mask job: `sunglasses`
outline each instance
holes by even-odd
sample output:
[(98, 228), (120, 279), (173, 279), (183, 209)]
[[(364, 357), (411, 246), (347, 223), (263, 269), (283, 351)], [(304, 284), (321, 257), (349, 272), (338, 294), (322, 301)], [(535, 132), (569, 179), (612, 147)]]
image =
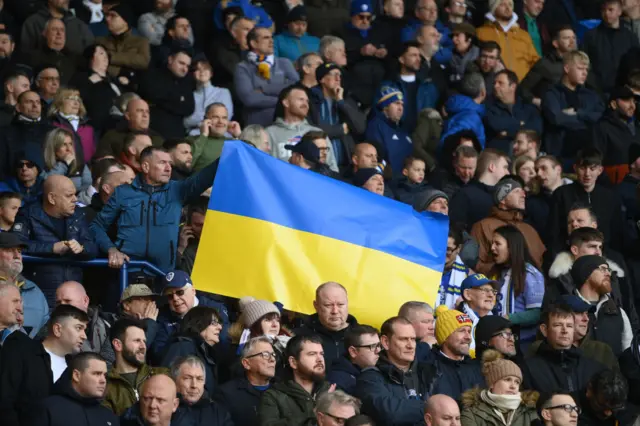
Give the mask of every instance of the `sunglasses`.
[(16, 167), (17, 169), (21, 169), (25, 167), (30, 168), (31, 168), (35, 167), (35, 163), (34, 163), (30, 161), (21, 161), (17, 163)]
[(172, 300), (174, 296), (180, 297), (184, 296), (185, 292), (184, 288), (176, 291), (175, 292), (166, 294), (167, 299)]
[(372, 15), (368, 15), (360, 14), (361, 15), (357, 15), (357, 16), (359, 20), (368, 22), (372, 21), (373, 17)]

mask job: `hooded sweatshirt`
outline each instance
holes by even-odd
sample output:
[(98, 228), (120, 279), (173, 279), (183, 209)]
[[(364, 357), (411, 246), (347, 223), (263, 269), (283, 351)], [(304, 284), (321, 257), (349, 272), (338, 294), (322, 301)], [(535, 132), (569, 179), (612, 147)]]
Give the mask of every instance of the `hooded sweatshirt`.
[(485, 114), (485, 106), (482, 104), (477, 104), (472, 98), (462, 95), (453, 95), (445, 102), (445, 110), (447, 111), (449, 118), (445, 123), (441, 138), (440, 148), (447, 137), (452, 134), (465, 130), (470, 130), (475, 133), (483, 149), (485, 145), (485, 134), (483, 122), (483, 118)]

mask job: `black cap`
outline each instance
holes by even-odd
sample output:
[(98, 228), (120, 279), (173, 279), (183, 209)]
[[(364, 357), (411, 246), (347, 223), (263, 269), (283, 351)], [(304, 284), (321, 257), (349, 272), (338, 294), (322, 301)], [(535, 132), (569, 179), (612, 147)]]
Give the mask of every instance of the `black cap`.
[(137, 23), (134, 14), (129, 5), (124, 3), (120, 3), (110, 9), (109, 8), (109, 12), (114, 12), (118, 14), (128, 25), (129, 29), (131, 29), (135, 27)]
[(352, 181), (354, 185), (359, 187), (363, 187), (366, 182), (372, 177), (377, 174), (382, 175), (382, 171), (377, 167), (375, 168), (363, 168), (359, 169), (354, 175)]
[(319, 163), (320, 157), (320, 153), (319, 148), (312, 142), (314, 141), (305, 140), (293, 145), (285, 145), (285, 149), (290, 150), (294, 153), (298, 153), (302, 155), (307, 161), (314, 163)]
[(0, 232), (0, 248), (11, 248), (20, 247), (25, 248), (28, 246), (23, 242), (18, 235), (12, 232)]
[(609, 99), (611, 100), (626, 99), (634, 99), (634, 94), (632, 90), (626, 86), (618, 86), (611, 90)]
[(303, 5), (299, 5), (291, 9), (287, 15), (287, 24), (292, 22), (301, 21), (307, 21), (307, 14), (306, 7)]
[(320, 82), (324, 76), (325, 76), (333, 70), (338, 70), (342, 72), (341, 68), (337, 65), (334, 63), (324, 63), (317, 67), (316, 72), (316, 79), (319, 83)]
[(572, 311), (576, 313), (581, 313), (588, 312), (591, 308), (590, 304), (579, 297), (578, 296), (566, 294), (561, 296), (560, 299), (561, 302), (571, 308)]
[(489, 342), (494, 335), (502, 330), (512, 327), (512, 323), (507, 319), (498, 315), (487, 315), (479, 319), (475, 329), (475, 341), (477, 347), (482, 347), (485, 349), (489, 347)]

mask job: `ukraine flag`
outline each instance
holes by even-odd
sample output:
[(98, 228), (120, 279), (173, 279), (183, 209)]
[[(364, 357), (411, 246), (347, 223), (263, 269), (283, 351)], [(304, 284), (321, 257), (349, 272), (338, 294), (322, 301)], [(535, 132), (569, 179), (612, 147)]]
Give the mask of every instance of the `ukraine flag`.
[(192, 277), (198, 290), (239, 298), (249, 295), (270, 301), (280, 301), (288, 310), (309, 314), (314, 312), (313, 303), (316, 288), (325, 281), (336, 281), (348, 290), (349, 310), (361, 323), (379, 326), (385, 319), (396, 315), (400, 306), (409, 300), (435, 302), (445, 257), (448, 231), (448, 219), (445, 215), (415, 212), (410, 206), (278, 160), (242, 142), (225, 142), (213, 188)]

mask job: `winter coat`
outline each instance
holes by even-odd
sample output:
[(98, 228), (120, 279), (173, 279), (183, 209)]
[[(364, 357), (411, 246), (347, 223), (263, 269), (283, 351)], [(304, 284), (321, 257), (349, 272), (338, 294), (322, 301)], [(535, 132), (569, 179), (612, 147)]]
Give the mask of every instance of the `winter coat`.
[(411, 367), (414, 377), (413, 386), (409, 388), (411, 382), (405, 382), (409, 373), (404, 373), (392, 364), (383, 355), (375, 367), (364, 369), (358, 377), (354, 395), (362, 401), (363, 411), (373, 418), (376, 424), (395, 426), (423, 425), (424, 409), (424, 403), (431, 395), (436, 394), (433, 390), (433, 382), (435, 378), (435, 370), (433, 364), (414, 362)]
[(391, 181), (389, 185), (395, 199), (406, 204), (413, 206), (418, 194), (433, 188), (424, 181), (418, 184), (410, 182), (407, 177), (403, 176), (395, 180)]
[(16, 280), (22, 298), (24, 317), (23, 327), (30, 337), (34, 338), (40, 329), (48, 322), (50, 307), (44, 295), (38, 286), (32, 281), (30, 281), (19, 275)]
[(483, 119), (485, 115), (485, 106), (482, 104), (478, 104), (472, 99), (467, 96), (461, 95), (453, 95), (445, 102), (445, 109), (449, 117), (445, 122), (443, 132), (441, 136), (441, 146), (445, 139), (450, 135), (463, 130), (472, 130), (476, 135), (483, 149), (485, 145), (485, 130), (483, 124)]
[(18, 192), (22, 197), (22, 207), (25, 207), (37, 201), (39, 201), (42, 195), (42, 189), (44, 180), (40, 175), (36, 178), (36, 182), (30, 187), (26, 187), (19, 181), (15, 177), (11, 177), (4, 181), (0, 182), (0, 191)]
[[(609, 345), (603, 342), (593, 340), (587, 335), (582, 340), (577, 347), (583, 352), (584, 356), (600, 363), (612, 370), (620, 371), (620, 367), (616, 356)], [(527, 351), (525, 358), (535, 355), (542, 342), (543, 341), (539, 340), (532, 343)]]
[(261, 399), (264, 393), (258, 390), (248, 382), (246, 378), (242, 377), (231, 380), (215, 388), (213, 399), (228, 410), (233, 421), (234, 426), (254, 426), (259, 424), (258, 411)]
[(563, 248), (568, 237), (566, 219), (570, 208), (577, 203), (583, 203), (591, 207), (597, 218), (598, 228), (604, 235), (604, 244), (616, 250), (620, 250), (622, 246), (622, 233), (624, 220), (620, 200), (614, 191), (597, 183), (591, 193), (586, 192), (578, 181), (568, 185), (564, 185), (554, 191), (549, 219), (550, 235), (554, 236), (554, 248)]
[(107, 375), (107, 386), (102, 404), (117, 415), (120, 416), (129, 408), (135, 404), (139, 399), (139, 394), (142, 384), (150, 377), (157, 374), (164, 374), (169, 375), (169, 370), (161, 367), (152, 367), (144, 363), (138, 370), (135, 380), (135, 386), (132, 386), (130, 382), (125, 379), (112, 368)]
[(52, 175), (59, 175), (68, 177), (73, 183), (78, 193), (86, 190), (92, 185), (92, 176), (91, 172), (86, 164), (83, 166), (81, 170), (76, 171), (71, 175), (69, 175), (69, 165), (63, 161), (57, 161), (53, 168), (43, 171), (40, 175), (45, 179)]
[(150, 104), (151, 120), (154, 124), (154, 128), (165, 138), (183, 138), (186, 134), (183, 120), (194, 112), (195, 102), (193, 95), (195, 85), (192, 76), (176, 77), (169, 69), (152, 69), (148, 71), (140, 82), (139, 93)]
[(45, 398), (50, 395), (53, 389), (53, 376), (50, 357), (40, 341), (30, 339), (26, 334), (19, 332), (13, 332), (4, 342), (2, 346), (2, 361), (0, 365), (0, 416), (3, 426), (20, 426), (31, 425), (32, 418), (40, 402)]
[[(117, 188), (106, 205), (90, 225), (90, 229), (101, 252), (107, 253), (110, 248), (116, 248), (133, 258), (149, 260), (162, 270), (167, 271), (175, 267), (179, 225), (183, 204), (188, 200), (199, 195), (212, 185), (219, 164), (216, 161), (184, 181), (171, 181), (160, 186), (152, 187), (145, 183), (142, 175), (138, 175), (131, 185), (122, 185)], [(118, 233), (116, 241), (112, 243), (107, 233), (112, 223), (117, 223)]]
[(230, 415), (226, 408), (220, 404), (211, 400), (206, 391), (205, 392), (199, 401), (192, 405), (186, 403), (184, 399), (180, 398), (180, 404), (177, 411), (177, 416), (184, 416), (192, 419), (196, 426), (236, 426), (232, 420)]
[(609, 92), (616, 84), (616, 80), (618, 73), (618, 67), (623, 56), (631, 49), (639, 45), (637, 37), (629, 30), (623, 26), (616, 28), (608, 27), (603, 21), (599, 26), (587, 32), (584, 37), (582, 49), (588, 56), (592, 65), (591, 70), (596, 77), (597, 82), (600, 88), (605, 92)]
[(199, 135), (200, 131), (199, 126), (204, 119), (207, 108), (214, 103), (220, 103), (224, 104), (227, 110), (229, 120), (233, 120), (234, 110), (230, 91), (226, 88), (213, 86), (210, 83), (204, 86), (196, 88), (193, 93), (195, 109), (192, 114), (184, 119), (183, 124), (186, 129), (188, 134), (193, 135)]
[(464, 357), (463, 361), (453, 360), (443, 355), (438, 347), (434, 347), (431, 351), (435, 354), (433, 363), (436, 369), (435, 383), (432, 394), (446, 394), (459, 401), (463, 392), (476, 386), (485, 387), (485, 380), (482, 374), (480, 363), (468, 357)]
[(561, 389), (566, 392), (575, 394), (585, 389), (591, 377), (607, 367), (585, 356), (580, 349), (573, 347), (566, 350), (554, 350), (545, 340), (540, 346), (535, 355), (529, 358), (520, 366), (523, 374), (523, 388), (535, 390), (539, 392), (552, 392), (557, 389)]
[(67, 370), (55, 384), (53, 394), (42, 401), (42, 405), (37, 411), (31, 424), (34, 426), (93, 426), (104, 425), (119, 426), (119, 419), (113, 412), (100, 404), (100, 398), (84, 397), (78, 394), (73, 388), (71, 382), (71, 373)]
[(415, 130), (419, 113), (425, 109), (430, 108), (436, 108), (443, 93), (441, 93), (435, 83), (429, 78), (423, 78), (419, 75), (416, 75), (416, 80), (412, 83), (408, 83), (403, 81), (398, 74), (391, 80), (386, 80), (381, 83), (381, 87), (392, 87), (402, 92), (404, 103), (404, 109), (401, 124), (406, 131), (410, 133)]
[[(505, 422), (502, 416), (499, 417), (494, 406), (490, 405), (481, 398), (482, 389), (476, 388), (464, 392), (461, 399), (463, 407), (461, 414), (461, 422), (462, 426), (505, 426)], [(534, 420), (538, 419), (536, 408), (536, 404), (539, 397), (539, 393), (535, 391), (522, 391), (521, 396), (522, 402), (516, 410), (512, 420), (509, 424), (511, 426), (530, 426)]]
[(380, 111), (376, 111), (368, 122), (365, 134), (365, 140), (372, 144), (376, 147), (378, 154), (378, 159), (384, 159), (390, 166), (395, 178), (401, 177), (405, 159), (412, 154), (414, 149), (410, 135), (402, 128), (400, 123), (395, 123), (386, 117), (384, 113)]
[[(34, 203), (18, 214), (13, 229), (27, 245), (26, 254), (37, 256), (51, 256), (71, 260), (90, 260), (97, 256), (98, 250), (90, 233), (84, 217), (84, 212), (77, 207), (73, 214), (65, 219), (66, 228), (64, 235), (60, 235), (40, 203)], [(55, 301), (55, 289), (65, 281), (75, 281), (82, 282), (82, 276), (83, 272), (81, 267), (62, 264), (50, 264), (48, 265), (32, 265), (25, 268), (24, 277), (38, 283), (38, 284), (52, 306)], [(68, 253), (63, 255), (53, 255), (53, 245), (57, 242), (74, 239), (85, 249), (79, 254)]]
[[(301, 122), (292, 124), (285, 122), (283, 118), (277, 118), (274, 123), (265, 129), (270, 139), (271, 155), (276, 158), (280, 159), (287, 162), (291, 156), (291, 152), (284, 147), (288, 144), (296, 145), (301, 139), (303, 135), (310, 131), (320, 131), (320, 128), (312, 126), (305, 119)], [(330, 142), (328, 145), (329, 150), (327, 158), (327, 165), (334, 171), (338, 172), (338, 167), (333, 150), (333, 146)]]
[[(53, 17), (50, 13), (47, 7), (43, 7), (23, 22), (20, 40), (21, 52), (30, 52), (44, 45), (45, 41), (43, 35), (46, 24)], [(71, 52), (77, 55), (81, 55), (86, 47), (94, 44), (94, 37), (88, 26), (69, 11), (65, 11), (62, 20), (65, 25), (66, 39), (65, 47)]]
[[(93, 74), (92, 70), (88, 72), (84, 71), (75, 74), (71, 79), (70, 86), (78, 89), (84, 104), (87, 111), (87, 116), (91, 118), (91, 123), (96, 133), (96, 137), (106, 130), (110, 117), (110, 113), (115, 104), (115, 100), (119, 96), (121, 92), (117, 82), (108, 77), (95, 83), (88, 79)], [(97, 138), (94, 142), (94, 152), (97, 142)]]
[(66, 47), (61, 50), (54, 50), (49, 48), (46, 44), (28, 53), (28, 63), (35, 71), (45, 66), (54, 66), (58, 69), (60, 78), (60, 84), (67, 87), (70, 80), (76, 71), (81, 58), (76, 54), (72, 53)]
[(304, 4), (307, 10), (308, 22), (308, 33), (317, 37), (321, 37), (330, 34), (334, 34), (340, 31), (349, 19), (349, 10), (350, 0), (309, 0)]
[(462, 54), (453, 49), (451, 61), (450, 60), (448, 69), (450, 84), (455, 84), (462, 80), (465, 74), (468, 65), (473, 62), (476, 61), (480, 54), (480, 50), (476, 45), (471, 45), (468, 51)]
[(294, 62), (301, 56), (306, 53), (319, 51), (320, 38), (305, 33), (300, 37), (292, 35), (288, 30), (284, 30), (279, 34), (274, 37), (274, 53), (276, 57), (286, 58), (293, 62)]
[(623, 233), (628, 238), (627, 241), (631, 241), (632, 248), (638, 237), (638, 233), (637, 220), (640, 219), (640, 205), (638, 202), (637, 187), (640, 183), (640, 180), (628, 173), (616, 187), (616, 191), (621, 201), (623, 211), (625, 218), (625, 229)]
[(492, 208), (490, 216), (475, 223), (471, 230), (471, 234), (478, 243), (480, 249), (478, 262), (474, 270), (485, 275), (490, 275), (492, 270), (495, 266), (495, 262), (491, 253), (491, 246), (494, 233), (496, 229), (502, 226), (509, 225), (515, 226), (523, 235), (525, 238), (529, 252), (536, 268), (541, 270), (543, 255), (546, 249), (538, 234), (532, 226), (523, 221), (523, 212), (514, 210), (506, 211), (494, 206)]
[(603, 156), (602, 163), (611, 183), (617, 184), (622, 181), (629, 170), (629, 162), (628, 153), (631, 146), (640, 144), (640, 130), (635, 117), (630, 120), (625, 119), (617, 112), (608, 108), (598, 123), (593, 126), (593, 145), (599, 149)]
[[(513, 141), (520, 130), (535, 130), (540, 136), (542, 133), (542, 118), (538, 108), (531, 104), (526, 104), (517, 98), (515, 104), (509, 106), (495, 99), (487, 104), (484, 121), (487, 143), (487, 147), (498, 149), (506, 153), (510, 152)], [(506, 135), (502, 134), (506, 131)]]
[(275, 110), (280, 92), (287, 87), (297, 82), (299, 77), (291, 62), (285, 58), (274, 58), (274, 64), (270, 70), (270, 79), (266, 80), (258, 74), (257, 65), (247, 60), (241, 61), (235, 69), (234, 80), (235, 92), (243, 107), (244, 119), (244, 125), (257, 124), (265, 127), (273, 122)]
[(110, 64), (108, 70), (108, 74), (113, 78), (123, 75), (130, 76), (129, 72), (134, 72), (133, 76), (137, 76), (137, 72), (147, 70), (151, 59), (151, 55), (149, 41), (143, 37), (133, 34), (131, 30), (125, 33), (114, 37), (112, 34), (102, 37), (98, 37), (96, 41), (106, 47), (106, 49), (110, 56)]
[[(639, 389), (640, 383), (640, 352), (639, 337), (637, 333), (632, 343), (631, 347), (624, 351), (619, 358), (620, 370), (627, 380), (630, 389), (636, 390)], [(629, 402), (636, 405), (640, 405), (640, 392), (634, 391), (629, 393)]]
[(294, 330), (293, 333), (295, 335), (312, 333), (317, 334), (321, 337), (324, 354), (325, 366), (331, 366), (334, 360), (344, 355), (346, 349), (344, 346), (344, 339), (346, 332), (358, 324), (357, 319), (350, 314), (347, 319), (348, 327), (339, 331), (333, 331), (328, 329), (321, 324), (319, 319), (318, 314), (312, 314), (302, 326)]
[(111, 156), (119, 158), (124, 148), (124, 142), (127, 136), (131, 133), (147, 134), (152, 139), (152, 145), (158, 147), (162, 146), (164, 139), (160, 134), (149, 128), (145, 133), (129, 129), (126, 121), (118, 125), (113, 129), (108, 130), (101, 138), (97, 147), (95, 156), (98, 157)]
[(3, 127), (0, 136), (0, 176), (8, 177), (14, 175), (13, 168), (17, 160), (27, 159), (33, 162), (38, 166), (40, 170), (44, 170), (44, 159), (43, 154), (46, 135), (53, 127), (48, 123), (42, 120), (37, 122), (28, 121), (24, 121), (21, 115), (16, 115), (9, 126)]
[(158, 46), (162, 44), (162, 40), (166, 30), (166, 24), (170, 18), (176, 15), (176, 12), (172, 8), (169, 12), (162, 14), (156, 13), (155, 11), (146, 13), (140, 16), (137, 23), (137, 28), (141, 36), (142, 36), (149, 40), (149, 45)]
[(361, 373), (362, 369), (345, 356), (341, 356), (333, 361), (333, 363), (330, 367), (329, 372), (327, 375), (327, 380), (329, 383), (336, 384), (337, 389), (341, 390), (351, 395), (354, 395), (356, 388), (356, 383), (357, 379)]
[(52, 117), (51, 122), (55, 127), (59, 127), (68, 130), (74, 134), (74, 147), (79, 146), (82, 150), (76, 150), (76, 156), (81, 157), (80, 165), (89, 164), (95, 152), (97, 143), (95, 133), (93, 128), (87, 121), (86, 116), (80, 119), (77, 129), (74, 129), (70, 122), (59, 114), (55, 115), (57, 116)]
[(545, 151), (549, 154), (554, 156), (573, 160), (578, 150), (587, 146), (589, 141), (583, 140), (564, 140), (568, 132), (577, 132), (582, 131), (588, 133), (592, 126), (599, 120), (605, 109), (604, 105), (597, 93), (587, 88), (581, 86), (576, 89), (579, 105), (574, 116), (561, 112), (570, 107), (566, 95), (567, 88), (560, 83), (553, 86), (543, 94), (541, 108), (544, 119), (544, 127), (545, 133), (544, 137)]
[(477, 222), (485, 218), (489, 215), (494, 204), (493, 197), (494, 186), (489, 186), (475, 179), (473, 179), (459, 190), (451, 200), (449, 211), (449, 215), (451, 223), (460, 223), (464, 225), (469, 229)]
[(314, 424), (315, 420), (315, 415), (314, 411), (315, 401), (318, 395), (328, 390), (329, 384), (326, 382), (319, 384), (311, 395), (293, 380), (287, 380), (283, 382), (276, 382), (263, 394), (259, 409), (259, 426), (304, 426)]
[[(157, 332), (153, 344), (149, 344), (150, 352), (160, 361), (166, 346), (171, 338), (179, 332), (180, 328), (180, 322), (182, 318), (173, 313), (168, 306), (164, 306), (159, 310), (159, 314), (157, 320)], [(197, 294), (197, 306), (202, 306), (215, 308), (222, 319), (223, 327), (220, 334), (220, 345), (228, 345), (229, 314), (224, 304), (213, 299), (199, 292)]]
[(226, 138), (220, 138), (200, 135), (188, 138), (191, 142), (193, 149), (192, 169), (195, 171), (201, 170), (212, 163), (220, 157), (224, 143)]
[(477, 36), (480, 41), (494, 41), (501, 47), (501, 58), (506, 68), (515, 72), (519, 80), (522, 80), (533, 66), (538, 60), (539, 56), (528, 33), (518, 26), (518, 15), (514, 13), (511, 20), (507, 25), (506, 31), (496, 20), (493, 15), (490, 13), (486, 15), (487, 20), (483, 26), (477, 29)]
[[(120, 418), (120, 426), (148, 426), (141, 414), (139, 402), (138, 402), (125, 412)], [(189, 413), (184, 410), (177, 410), (171, 415), (170, 426), (201, 426), (196, 421), (196, 419), (189, 415)]]

